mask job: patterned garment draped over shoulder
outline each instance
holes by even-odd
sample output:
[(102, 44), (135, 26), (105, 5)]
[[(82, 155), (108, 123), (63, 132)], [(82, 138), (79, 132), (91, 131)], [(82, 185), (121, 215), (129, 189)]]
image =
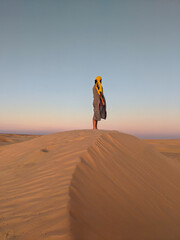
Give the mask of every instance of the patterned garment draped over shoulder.
[(99, 121), (101, 120), (99, 105), (100, 105), (100, 97), (96, 89), (95, 85), (94, 84), (93, 91), (93, 95), (94, 99), (93, 100), (94, 114), (93, 119)]
[(97, 121), (99, 121), (103, 118), (104, 119), (106, 119), (107, 115), (106, 108), (106, 101), (104, 96), (102, 92), (102, 97), (104, 101), (105, 105), (103, 107), (102, 102), (102, 100), (101, 102), (100, 96), (97, 91), (96, 86), (94, 85), (93, 89), (93, 93), (94, 101), (93, 99), (94, 114), (93, 119)]

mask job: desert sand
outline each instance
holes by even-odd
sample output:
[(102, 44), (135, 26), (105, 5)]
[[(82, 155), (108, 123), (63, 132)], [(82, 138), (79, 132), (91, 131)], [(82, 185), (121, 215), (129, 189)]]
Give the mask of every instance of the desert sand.
[(36, 135), (20, 134), (2, 134), (1, 132), (0, 137), (0, 146), (5, 145), (16, 143), (21, 142), (27, 141), (38, 137), (42, 135)]
[(5, 240), (110, 240), (180, 240), (180, 165), (178, 159), (173, 157), (167, 157), (159, 152), (164, 152), (168, 153), (170, 148), (179, 153), (178, 147), (166, 147), (170, 145), (178, 145), (180, 142), (163, 144), (159, 142), (154, 143), (153, 140), (141, 140), (133, 136), (115, 131), (85, 130), (58, 133), (39, 137), (27, 141), (0, 146), (0, 239)]
[(157, 150), (166, 156), (174, 159), (178, 160), (180, 164), (180, 139), (165, 139), (161, 140), (155, 139), (145, 139), (143, 141), (154, 146)]

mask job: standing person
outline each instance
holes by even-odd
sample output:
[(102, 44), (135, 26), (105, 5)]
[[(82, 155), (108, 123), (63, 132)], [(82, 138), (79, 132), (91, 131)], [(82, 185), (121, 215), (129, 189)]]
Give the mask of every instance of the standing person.
[(99, 76), (97, 76), (95, 80), (95, 83), (93, 89), (93, 98), (94, 96), (93, 103), (94, 110), (93, 123), (93, 129), (97, 129), (97, 122), (101, 120), (102, 119), (106, 119), (106, 114), (107, 116), (106, 109), (106, 103), (105, 98), (103, 94), (103, 89), (101, 84), (102, 82), (102, 78)]

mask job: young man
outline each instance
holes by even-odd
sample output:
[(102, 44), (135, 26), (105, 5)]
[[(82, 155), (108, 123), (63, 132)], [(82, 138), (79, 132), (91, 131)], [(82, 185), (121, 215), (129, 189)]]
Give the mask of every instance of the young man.
[(103, 94), (103, 89), (101, 84), (102, 82), (102, 78), (99, 76), (97, 76), (95, 80), (95, 83), (93, 89), (93, 98), (94, 96), (93, 105), (94, 109), (93, 124), (93, 129), (97, 129), (97, 122), (101, 120), (101, 118), (104, 119), (106, 119), (106, 114), (107, 116), (106, 109), (106, 103), (105, 98)]

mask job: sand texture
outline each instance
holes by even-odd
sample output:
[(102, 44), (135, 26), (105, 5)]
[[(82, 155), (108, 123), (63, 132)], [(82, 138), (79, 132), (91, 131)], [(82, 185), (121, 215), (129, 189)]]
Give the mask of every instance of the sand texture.
[(157, 150), (166, 156), (174, 159), (178, 160), (180, 164), (180, 139), (168, 139), (162, 140), (152, 139), (145, 139), (143, 141), (154, 146)]
[(11, 144), (15, 143), (22, 142), (33, 139), (34, 138), (36, 138), (40, 136), (41, 135), (36, 135), (20, 134), (2, 134), (1, 132), (0, 137), (0, 146), (5, 145)]
[(166, 157), (159, 152), (154, 147), (135, 137), (114, 131), (81, 130), (53, 134), (32, 139), (28, 141), (6, 145), (0, 147), (0, 240), (128, 240), (180, 240), (180, 163), (175, 159)]

